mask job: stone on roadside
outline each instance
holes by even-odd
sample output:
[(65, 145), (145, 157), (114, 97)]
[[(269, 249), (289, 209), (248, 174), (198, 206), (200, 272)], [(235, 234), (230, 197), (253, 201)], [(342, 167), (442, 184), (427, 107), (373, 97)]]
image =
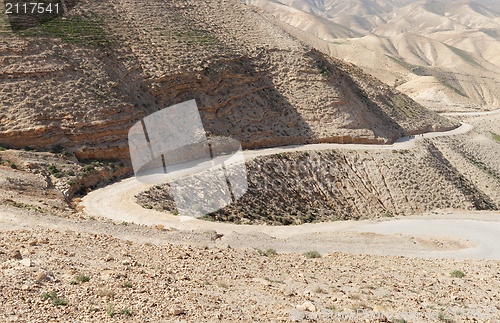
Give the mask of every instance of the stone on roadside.
[(13, 259), (21, 260), (22, 258), (21, 252), (19, 250), (15, 250), (11, 252), (10, 251), (9, 256), (12, 260)]
[(20, 260), (19, 263), (27, 267), (31, 267), (32, 264), (31, 259), (27, 258)]

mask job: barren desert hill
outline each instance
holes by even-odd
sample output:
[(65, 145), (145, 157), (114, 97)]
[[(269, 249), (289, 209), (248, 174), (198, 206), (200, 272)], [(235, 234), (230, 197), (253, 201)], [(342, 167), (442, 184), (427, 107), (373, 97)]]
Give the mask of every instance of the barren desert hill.
[(453, 128), (456, 124), (434, 114), (401, 93), (371, 77), (352, 65), (325, 55), (291, 36), (272, 20), (239, 1), (152, 1), (102, 0), (79, 2), (65, 17), (46, 22), (37, 28), (13, 32), (6, 23), (0, 37), (0, 99), (0, 145), (16, 148), (46, 148), (58, 144), (74, 152), (78, 158), (89, 159), (127, 158), (126, 134), (131, 125), (146, 115), (170, 105), (190, 99), (197, 100), (205, 127), (212, 134), (234, 136), (247, 148), (313, 142), (390, 142), (405, 134)]
[[(248, 3), (260, 8), (288, 25), (288, 31), (323, 52), (348, 61), (362, 67), (364, 71), (397, 88), (422, 104), (440, 110), (494, 109), (500, 102), (498, 95), (500, 91), (499, 79), (500, 67), (497, 54), (500, 49), (500, 12), (497, 4), (491, 1), (405, 1), (383, 2), (366, 0), (345, 2), (341, 1), (283, 1), (249, 0)], [(304, 3), (313, 6), (315, 10), (306, 10), (295, 19), (288, 18), (285, 8), (289, 6), (298, 11), (305, 7)]]

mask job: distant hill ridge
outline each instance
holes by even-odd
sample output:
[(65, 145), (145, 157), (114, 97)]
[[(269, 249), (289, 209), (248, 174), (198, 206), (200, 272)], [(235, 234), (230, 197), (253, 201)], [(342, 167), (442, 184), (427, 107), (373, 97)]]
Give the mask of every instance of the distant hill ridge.
[[(290, 32), (312, 46), (332, 56), (344, 59), (354, 63), (386, 83), (394, 86), (420, 103), (439, 111), (477, 109), (494, 109), (500, 105), (500, 14), (499, 1), (483, 0), (472, 1), (430, 0), (373, 1), (367, 0), (343, 1), (338, 0), (318, 1), (304, 0), (292, 1), (246, 0), (245, 2), (260, 8), (291, 27)], [(297, 12), (292, 14), (290, 7)]]

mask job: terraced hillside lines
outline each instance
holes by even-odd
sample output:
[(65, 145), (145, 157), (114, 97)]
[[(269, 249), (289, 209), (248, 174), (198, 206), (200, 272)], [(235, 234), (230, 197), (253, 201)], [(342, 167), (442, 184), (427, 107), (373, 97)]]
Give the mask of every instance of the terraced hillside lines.
[(447, 160), (439, 149), (436, 146), (432, 145), (428, 149), (432, 157), (434, 157), (434, 167), (446, 178), (448, 178), (455, 183), (456, 187), (461, 190), (468, 200), (472, 202), (475, 208), (479, 210), (497, 210), (498, 206), (493, 202), (491, 198), (477, 188), (472, 182), (466, 178)]
[(459, 142), (451, 142), (444, 138), (440, 139), (436, 144), (449, 161), (450, 160), (459, 172), (480, 191), (489, 196), (494, 204), (500, 207), (500, 167), (497, 161), (500, 156), (500, 148), (497, 143), (488, 138), (482, 134), (476, 134), (477, 139), (468, 144), (464, 144)]
[(78, 158), (91, 159), (127, 158), (127, 131), (132, 124), (144, 116), (181, 101), (196, 99), (207, 131), (215, 135), (232, 136), (242, 142), (245, 149), (314, 142), (365, 143), (388, 143), (405, 134), (454, 128), (456, 124), (427, 111), (421, 106), (344, 62), (328, 58), (299, 41), (249, 6), (236, 1), (149, 1), (107, 0), (98, 2), (80, 1), (65, 19), (56, 19), (23, 34), (10, 34), (0, 45), (2, 57), (0, 92), (2, 127), (0, 131), (0, 144), (16, 148), (31, 146), (43, 149), (56, 144), (63, 145), (76, 153)]
[[(2, 126), (0, 136), (0, 143), (8, 147), (18, 148), (33, 147), (47, 149), (54, 145), (62, 145), (73, 150), (80, 158), (125, 158), (128, 154), (125, 140), (128, 129), (134, 121), (144, 114), (141, 110), (135, 110), (134, 106), (141, 103), (141, 82), (134, 71), (129, 69), (115, 56), (117, 52), (103, 48), (103, 44), (92, 43), (97, 39), (94, 31), (98, 28), (103, 31), (103, 26), (93, 26), (90, 31), (84, 30), (91, 25), (85, 24), (77, 28), (68, 24), (83, 22), (83, 17), (63, 19), (67, 27), (58, 26), (56, 20), (49, 22), (55, 35), (47, 35), (43, 29), (29, 31), (29, 36), (22, 34), (11, 34), (4, 38), (0, 44), (0, 77), (2, 81), (0, 86)], [(92, 41), (87, 38), (88, 32), (92, 32)], [(80, 149), (84, 145), (89, 149)]]
[[(473, 182), (465, 178), (445, 159), (440, 151), (430, 142), (426, 142), (412, 150), (397, 150), (385, 152), (332, 151), (278, 154), (249, 161), (247, 165), (249, 189), (245, 195), (236, 203), (208, 216), (208, 220), (227, 221), (248, 224), (281, 224), (285, 225), (337, 220), (361, 219), (368, 217), (388, 217), (399, 215), (419, 214), (436, 208), (493, 209), (498, 208), (490, 197), (478, 189)], [(167, 186), (156, 186), (137, 196), (139, 203), (156, 209), (170, 211), (174, 210), (174, 203)], [(193, 179), (192, 186), (196, 191), (197, 182)]]

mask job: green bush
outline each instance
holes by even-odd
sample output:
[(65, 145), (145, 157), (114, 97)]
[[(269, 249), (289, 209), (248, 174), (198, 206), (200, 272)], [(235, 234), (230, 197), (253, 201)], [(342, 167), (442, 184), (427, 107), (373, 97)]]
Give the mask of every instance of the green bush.
[(110, 43), (102, 26), (102, 22), (96, 19), (89, 19), (73, 16), (75, 17), (67, 17), (54, 19), (43, 24), (40, 31), (48, 36), (57, 37), (68, 43), (79, 44), (89, 44), (103, 46)]
[(268, 249), (264, 251), (265, 250), (256, 249), (259, 254), (263, 256), (267, 256), (268, 257), (277, 255), (277, 253), (275, 249), (269, 248), (271, 249)]
[(106, 312), (109, 317), (114, 317), (115, 313), (115, 308), (113, 303), (109, 303), (107, 307), (107, 308)]
[(496, 142), (500, 143), (500, 135), (497, 134), (493, 132), (490, 132), (492, 136), (492, 137)]
[(126, 316), (131, 316), (132, 314), (130, 310), (131, 309), (126, 308), (121, 310), (121, 314), (125, 315)]
[(56, 172), (58, 173), (54, 173), (53, 176), (57, 178), (61, 178), (65, 176), (64, 175), (62, 172)]
[(50, 299), (51, 301), (53, 306), (64, 306), (68, 304), (68, 302), (66, 299), (60, 298), (58, 297), (56, 292), (55, 291), (51, 291), (49, 292), (45, 292), (41, 294), (41, 298), (45, 300), (46, 300)]
[(304, 252), (304, 256), (307, 258), (313, 259), (316, 258), (321, 258), (321, 254), (319, 252), (315, 251), (309, 251), (305, 253)]
[(466, 276), (465, 273), (459, 270), (453, 270), (455, 271), (451, 272), (451, 277), (458, 278), (464, 278)]
[(58, 173), (60, 172), (55, 165), (50, 165), (49, 167), (48, 165), (48, 170), (53, 174)]
[(90, 277), (85, 275), (78, 275), (76, 276), (75, 277), (75, 281), (76, 281), (80, 283), (82, 283), (90, 281)]

